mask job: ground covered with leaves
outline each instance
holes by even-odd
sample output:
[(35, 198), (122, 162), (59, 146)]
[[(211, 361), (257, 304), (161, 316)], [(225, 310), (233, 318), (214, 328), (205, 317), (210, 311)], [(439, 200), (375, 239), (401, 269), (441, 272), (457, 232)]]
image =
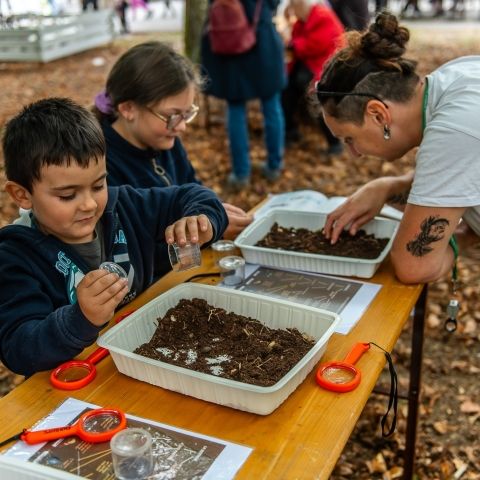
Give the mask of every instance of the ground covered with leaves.
[[(444, 313), (448, 300), (449, 282), (441, 281), (430, 285), (424, 351), (422, 393), (418, 429), (416, 473), (419, 479), (480, 479), (480, 400), (478, 379), (480, 371), (480, 312), (477, 308), (480, 294), (480, 250), (473, 249), (460, 258), (459, 271), (461, 283), (461, 311), (457, 333), (449, 334), (443, 330)], [(199, 98), (202, 113), (197, 121), (190, 126), (184, 140), (189, 155), (204, 183), (215, 190), (223, 199), (249, 210), (269, 193), (303, 189), (316, 189), (328, 195), (348, 195), (365, 182), (381, 175), (399, 174), (414, 165), (414, 151), (394, 163), (385, 163), (373, 158), (352, 159), (345, 154), (329, 158), (324, 154), (325, 142), (315, 128), (307, 124), (302, 126), (303, 138), (300, 144), (286, 150), (284, 173), (276, 183), (270, 185), (261, 176), (258, 167), (265, 158), (261, 117), (256, 102), (250, 105), (251, 154), (254, 171), (250, 187), (240, 192), (229, 192), (225, 186), (225, 179), (230, 170), (226, 138), (223, 126), (224, 105), (216, 100)], [(101, 90), (110, 67), (119, 55), (132, 45), (148, 38), (161, 38), (181, 48), (179, 35), (132, 36), (118, 40), (108, 47), (96, 49), (47, 64), (0, 64), (0, 121), (1, 125), (24, 105), (46, 96), (68, 96), (86, 106), (91, 105), (94, 95)], [(406, 402), (399, 402), (399, 421), (397, 431), (391, 439), (383, 440), (378, 422), (386, 407), (386, 398), (373, 393), (332, 475), (332, 479), (392, 479), (401, 477), (402, 471), (407, 408)], [(478, 29), (430, 30), (422, 32), (414, 27), (411, 56), (420, 61), (420, 73), (426, 73), (448, 60), (461, 55), (477, 53), (480, 36)], [(411, 335), (411, 326), (407, 325), (392, 354), (399, 374), (399, 386), (402, 391), (407, 391)], [(0, 365), (0, 395), (4, 395), (23, 380)], [(0, 190), (0, 226), (7, 225), (16, 214), (16, 209)], [(379, 387), (387, 388), (386, 376), (379, 381)], [(0, 182), (5, 178), (0, 162)]]

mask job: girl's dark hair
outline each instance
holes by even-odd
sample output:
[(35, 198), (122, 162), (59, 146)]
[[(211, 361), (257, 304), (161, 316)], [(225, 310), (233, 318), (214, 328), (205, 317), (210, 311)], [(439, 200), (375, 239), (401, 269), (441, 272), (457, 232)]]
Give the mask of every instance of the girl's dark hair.
[(149, 106), (160, 101), (165, 98), (182, 92), (192, 83), (200, 89), (201, 79), (191, 62), (165, 43), (154, 41), (149, 41), (132, 47), (119, 58), (110, 71), (106, 84), (106, 93), (112, 108), (111, 113), (101, 112), (98, 108), (94, 109), (97, 117), (108, 116), (115, 117), (117, 106), (121, 103), (127, 101), (133, 101), (141, 106)]
[[(349, 121), (362, 124), (366, 105), (372, 98), (402, 102), (408, 101), (412, 97), (420, 76), (415, 73), (417, 62), (403, 57), (410, 35), (408, 29), (399, 25), (397, 18), (393, 14), (384, 11), (378, 14), (375, 20), (365, 32), (354, 31), (346, 34), (347, 46), (336, 53), (328, 62), (323, 72), (322, 77), (316, 88), (318, 99), (322, 107), (330, 115), (342, 121)], [(343, 97), (339, 92), (351, 93)], [(333, 92), (338, 94), (329, 96), (327, 92)], [(352, 94), (358, 92), (358, 96)]]
[(70, 165), (73, 161), (82, 167), (87, 168), (91, 161), (97, 162), (105, 156), (106, 147), (102, 130), (95, 116), (86, 109), (66, 98), (49, 98), (30, 104), (8, 122), (5, 128), (3, 139), (3, 148), (6, 176), (8, 180), (14, 181), (24, 187), (31, 193), (34, 182), (41, 180), (41, 167), (51, 165)]

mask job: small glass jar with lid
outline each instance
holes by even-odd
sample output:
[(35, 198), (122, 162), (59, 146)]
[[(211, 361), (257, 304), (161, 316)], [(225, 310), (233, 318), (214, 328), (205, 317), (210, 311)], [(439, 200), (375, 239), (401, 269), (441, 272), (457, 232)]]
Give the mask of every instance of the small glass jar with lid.
[(214, 257), (214, 265), (218, 265), (221, 259), (227, 256), (233, 255), (237, 253), (237, 249), (233, 241), (229, 240), (219, 240), (211, 245)]

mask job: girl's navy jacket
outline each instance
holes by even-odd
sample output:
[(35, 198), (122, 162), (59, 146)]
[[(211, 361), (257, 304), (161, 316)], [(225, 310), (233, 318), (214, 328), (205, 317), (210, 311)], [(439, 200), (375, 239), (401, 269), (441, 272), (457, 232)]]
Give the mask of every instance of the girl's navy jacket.
[[(36, 228), (29, 215), (20, 222), (0, 229), (0, 359), (8, 368), (17, 373), (28, 376), (36, 372), (53, 368), (74, 357), (95, 341), (102, 327), (97, 327), (90, 323), (82, 313), (76, 301), (76, 287), (86, 273), (91, 270), (75, 250), (52, 235), (46, 235)], [(208, 216), (214, 231), (213, 241), (220, 239), (228, 223), (224, 208), (214, 192), (196, 184), (187, 184), (179, 187), (136, 189), (129, 186), (108, 188), (108, 203), (101, 219), (103, 230), (106, 259), (120, 264), (128, 274), (130, 290), (121, 305), (129, 302), (154, 282), (154, 266), (166, 273), (170, 268), (164, 236), (166, 227), (182, 217), (203, 214)]]
[(173, 185), (181, 185), (187, 183), (200, 183), (196, 177), (194, 169), (189, 160), (181, 141), (177, 138), (172, 148), (168, 150), (158, 151), (151, 149), (141, 149), (133, 145), (114, 130), (108, 120), (104, 119), (101, 123), (107, 145), (107, 152), (106, 156), (108, 176), (108, 184), (112, 186), (129, 185), (137, 188), (158, 187)]

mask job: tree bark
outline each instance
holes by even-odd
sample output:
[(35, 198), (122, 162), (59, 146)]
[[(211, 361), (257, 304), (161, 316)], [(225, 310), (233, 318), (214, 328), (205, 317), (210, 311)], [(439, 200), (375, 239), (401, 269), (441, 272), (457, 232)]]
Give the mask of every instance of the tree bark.
[(194, 63), (198, 63), (200, 59), (200, 42), (208, 6), (208, 0), (186, 0), (185, 21), (184, 37), (185, 51), (186, 56), (191, 59)]

